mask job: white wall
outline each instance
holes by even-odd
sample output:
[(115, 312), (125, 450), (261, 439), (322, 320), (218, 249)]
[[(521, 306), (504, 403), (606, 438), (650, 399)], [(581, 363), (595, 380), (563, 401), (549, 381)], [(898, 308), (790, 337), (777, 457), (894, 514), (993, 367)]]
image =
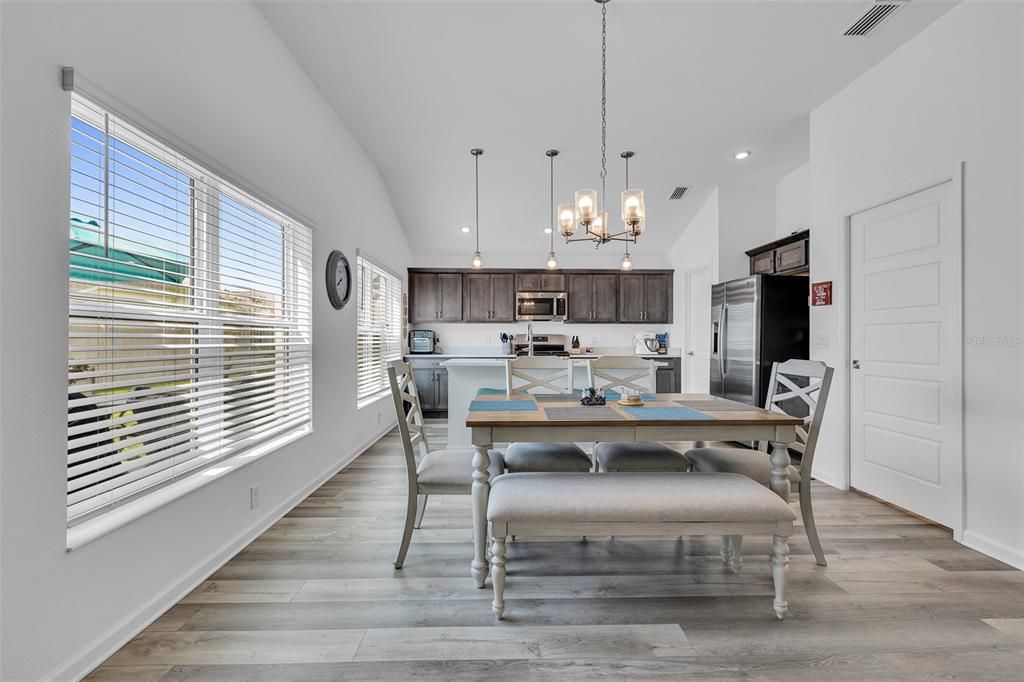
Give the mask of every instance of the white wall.
[(810, 225), (809, 187), (810, 175), (810, 164), (806, 163), (781, 178), (776, 186), (775, 217), (775, 237), (785, 237), (793, 232), (808, 229)]
[(721, 281), (749, 276), (749, 257), (744, 253), (749, 249), (773, 240), (775, 236), (775, 184), (758, 185), (723, 185), (719, 187), (719, 274)]
[[(0, 334), (0, 357), (3, 471), (0, 505), (2, 560), (2, 679), (66, 678), (81, 673), (170, 604), (310, 486), (356, 453), (392, 421), (388, 404), (379, 402), (357, 415), (354, 396), (354, 305), (338, 313), (329, 307), (319, 276), (329, 249), (364, 250), (401, 272), (410, 263), (406, 241), (377, 171), (254, 7), (247, 3), (97, 3), (4, 2), (0, 4), (3, 99), (0, 111), (3, 186), (0, 198), (0, 299), (5, 323)], [(67, 356), (67, 218), (69, 210), (69, 97), (59, 86), (58, 66), (67, 65), (131, 107), (164, 132), (187, 143), (263, 192), (314, 221), (320, 227), (314, 238), (314, 433), (70, 554), (65, 549), (66, 360)], [(249, 486), (261, 483), (262, 507), (249, 512)]]
[[(966, 543), (1024, 568), (1024, 520), (1022, 436), (1021, 346), (1022, 320), (1022, 145), (1022, 4), (963, 2), (810, 115), (811, 270), (813, 280), (834, 280), (836, 306), (812, 309), (811, 333), (831, 335), (831, 350), (812, 352), (812, 356), (839, 368), (815, 461), (815, 476), (841, 484), (845, 482), (846, 455), (841, 425), (847, 406), (847, 341), (839, 335), (846, 312), (844, 283), (840, 281), (844, 259), (842, 217), (936, 172), (947, 172), (964, 161), (964, 380), (966, 484)], [(1008, 337), (1011, 341), (981, 346), (970, 339)]]

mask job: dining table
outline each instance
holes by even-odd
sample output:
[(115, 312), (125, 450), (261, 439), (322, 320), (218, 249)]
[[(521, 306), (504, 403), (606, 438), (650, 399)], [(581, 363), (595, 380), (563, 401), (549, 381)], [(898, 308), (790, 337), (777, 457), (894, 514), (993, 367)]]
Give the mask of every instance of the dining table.
[(519, 442), (565, 442), (582, 443), (617, 442), (729, 441), (771, 443), (771, 489), (788, 502), (790, 491), (788, 446), (796, 440), (796, 428), (803, 424), (803, 419), (706, 394), (660, 393), (639, 395), (643, 405), (625, 405), (611, 398), (603, 405), (582, 405), (579, 393), (543, 394), (515, 393), (483, 389), (471, 402), (465, 425), (470, 430), (473, 450), (472, 507), (474, 546), (471, 574), (478, 587), (483, 587), (490, 568), (486, 556), (487, 509), (490, 485), (490, 452), (496, 444)]

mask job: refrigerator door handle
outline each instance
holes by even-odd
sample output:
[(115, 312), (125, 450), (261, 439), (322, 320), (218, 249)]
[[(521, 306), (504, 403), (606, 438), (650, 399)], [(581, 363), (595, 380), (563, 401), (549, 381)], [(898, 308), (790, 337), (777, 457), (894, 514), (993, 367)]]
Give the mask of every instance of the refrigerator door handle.
[(722, 305), (721, 324), (719, 346), (719, 352), (718, 356), (720, 375), (724, 378), (727, 374), (726, 352), (727, 354), (728, 303)]

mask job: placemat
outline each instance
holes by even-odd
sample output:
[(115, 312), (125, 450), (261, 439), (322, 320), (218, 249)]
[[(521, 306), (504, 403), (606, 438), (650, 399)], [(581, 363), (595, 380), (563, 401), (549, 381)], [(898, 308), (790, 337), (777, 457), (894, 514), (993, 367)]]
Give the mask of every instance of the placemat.
[[(605, 396), (608, 401), (617, 401), (622, 397), (620, 393), (613, 389), (605, 389)], [(657, 396), (649, 393), (642, 393), (639, 394), (642, 401), (649, 402), (655, 402), (659, 400)]]
[(636, 419), (641, 420), (710, 420), (714, 418), (689, 407), (659, 406), (643, 406), (641, 407), (619, 407), (625, 412)]
[(676, 400), (675, 403), (692, 409), (714, 411), (748, 411), (756, 409), (753, 406), (730, 400), (720, 399), (718, 400)]
[(564, 421), (612, 420), (623, 420), (623, 416), (608, 406), (581, 406), (577, 407), (547, 407), (544, 411), (546, 416), (551, 420)]
[(535, 411), (538, 409), (536, 403), (531, 400), (472, 400), (470, 406), (470, 411)]
[(580, 398), (581, 394), (577, 393), (566, 393), (562, 394), (538, 394), (533, 397), (539, 402), (578, 402)]
[[(505, 395), (508, 391), (503, 388), (479, 388), (476, 394), (477, 396), (492, 395)], [(518, 389), (513, 391), (513, 394), (518, 394), (525, 395), (527, 392)]]

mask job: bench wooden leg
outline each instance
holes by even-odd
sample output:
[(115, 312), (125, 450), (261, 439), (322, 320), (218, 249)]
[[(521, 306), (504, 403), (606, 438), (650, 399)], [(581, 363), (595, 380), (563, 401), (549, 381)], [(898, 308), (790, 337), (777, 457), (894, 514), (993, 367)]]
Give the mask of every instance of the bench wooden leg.
[[(496, 619), (501, 620), (504, 614), (505, 606), (503, 595), (504, 591), (506, 574), (506, 563), (505, 559), (506, 541), (504, 536), (499, 537), (495, 535), (492, 539), (491, 575), (494, 598), (492, 606)], [(497, 529), (492, 529), (492, 533), (505, 532)]]
[(788, 603), (785, 598), (785, 588), (789, 559), (789, 551), (788, 536), (773, 535), (770, 559), (775, 593), (773, 605), (778, 619), (783, 619), (788, 609)]
[(722, 537), (721, 553), (723, 562), (733, 573), (739, 573), (742, 567), (743, 562), (742, 555), (742, 535), (729, 535)]

